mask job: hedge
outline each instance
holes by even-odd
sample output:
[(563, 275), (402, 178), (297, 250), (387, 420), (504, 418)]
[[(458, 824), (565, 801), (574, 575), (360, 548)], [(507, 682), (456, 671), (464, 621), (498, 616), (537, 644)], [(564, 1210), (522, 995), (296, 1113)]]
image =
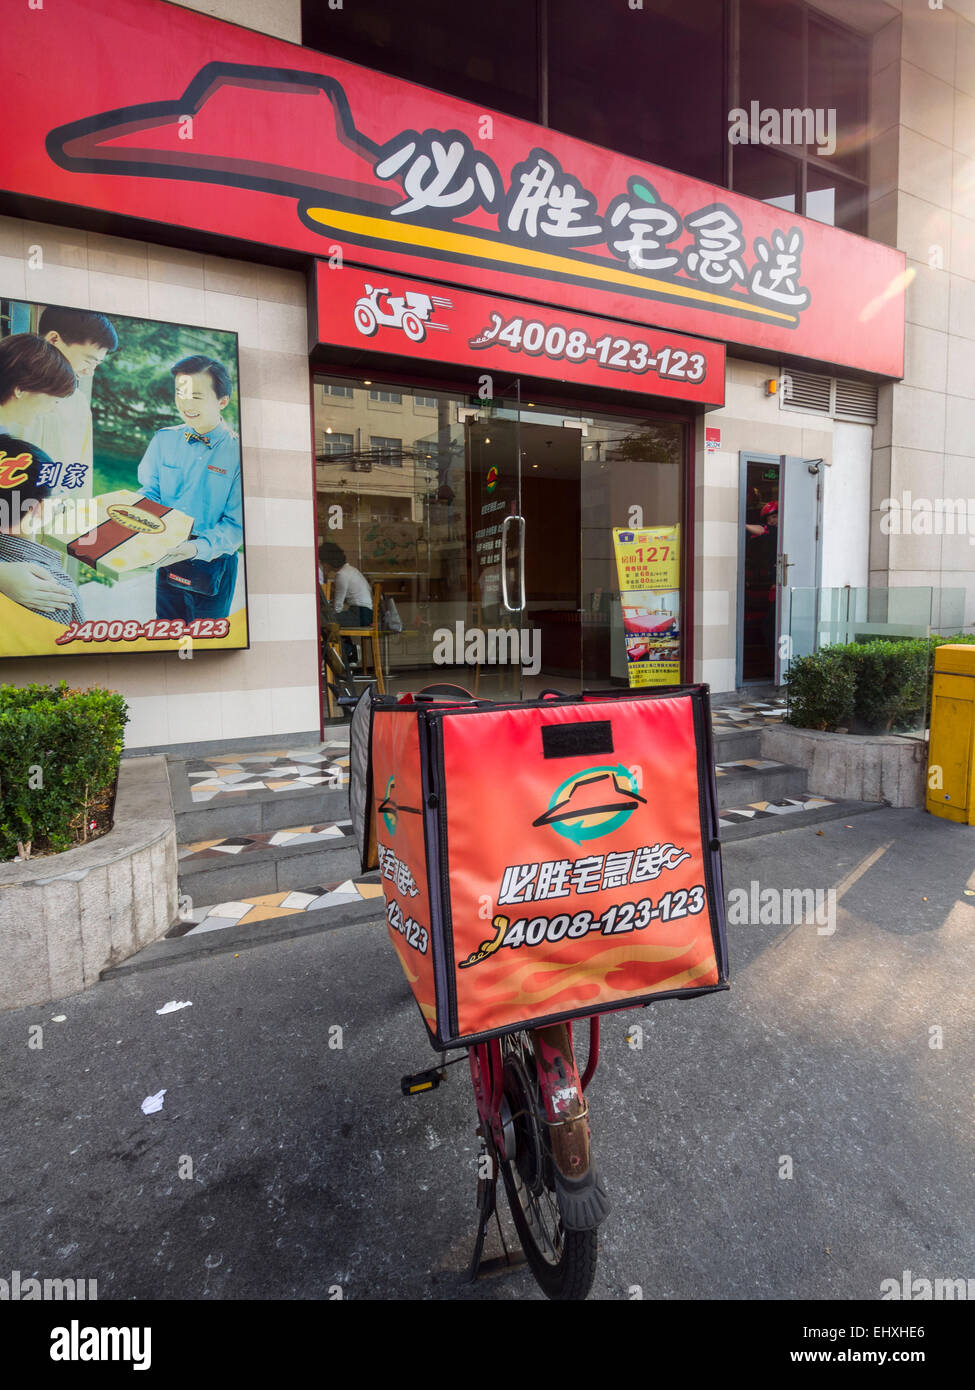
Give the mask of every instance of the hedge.
[(817, 653), (793, 659), (785, 682), (788, 696), (787, 722), (795, 726), (830, 731), (843, 727), (859, 733), (893, 732), (919, 728), (930, 709), (934, 649), (946, 643), (975, 643), (975, 636), (960, 634), (950, 637), (892, 640), (884, 638), (824, 647)]
[(101, 689), (71, 690), (64, 681), (56, 687), (35, 684), (22, 687), (0, 685), (0, 862), (15, 859), (21, 844), (31, 846), (31, 853), (64, 850), (88, 837), (91, 808), (111, 798), (117, 775), (128, 711), (122, 695)]

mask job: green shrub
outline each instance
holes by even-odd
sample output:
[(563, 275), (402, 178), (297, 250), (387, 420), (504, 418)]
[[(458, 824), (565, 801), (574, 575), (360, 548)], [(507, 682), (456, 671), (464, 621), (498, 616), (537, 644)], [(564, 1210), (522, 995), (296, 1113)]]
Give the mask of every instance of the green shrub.
[(12, 860), (18, 853), (18, 842), (31, 843), (32, 852), (65, 850), (85, 838), (91, 807), (111, 795), (117, 775), (128, 709), (120, 694), (100, 689), (70, 690), (64, 681), (58, 686), (0, 686), (0, 861)]
[(879, 638), (825, 647), (815, 654), (793, 659), (786, 681), (789, 706), (786, 722), (797, 726), (830, 731), (844, 726), (861, 733), (893, 732), (920, 727), (930, 707), (935, 648), (946, 643), (973, 643), (975, 636), (961, 635), (923, 639), (901, 639)]
[(856, 685), (854, 667), (844, 657), (847, 648), (836, 646), (824, 648), (816, 654), (792, 659), (787, 677), (788, 705), (787, 721), (796, 726), (829, 731), (849, 724), (853, 717)]

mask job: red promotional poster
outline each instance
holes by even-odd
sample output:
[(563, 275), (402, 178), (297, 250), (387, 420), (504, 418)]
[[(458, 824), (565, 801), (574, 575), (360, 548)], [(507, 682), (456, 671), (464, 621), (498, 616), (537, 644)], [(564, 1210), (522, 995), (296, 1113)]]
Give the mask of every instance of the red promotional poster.
[(386, 276), (381, 282), (371, 272), (317, 262), (318, 340), (326, 345), (393, 353), (411, 358), (469, 366), (481, 371), (497, 370), (695, 401), (716, 407), (724, 404), (725, 346), (660, 330), (647, 330), (589, 316), (549, 309), (463, 290), (452, 290), (427, 282)]
[[(94, 210), (370, 267), (388, 274), (424, 275), (459, 285), (895, 377), (902, 375), (905, 257), (896, 250), (696, 179), (336, 59), (153, 0), (120, 0), (95, 8), (86, 0), (58, 0), (57, 8), (7, 5), (3, 21), (6, 51), (32, 56), (6, 73), (0, 185), (11, 196)], [(58, 83), (38, 83), (36, 71), (58, 72)]]
[(705, 691), (702, 687), (671, 687), (665, 692), (541, 700), (517, 706), (374, 705), (372, 797), (390, 934), (435, 1046), (456, 1046), (506, 1031), (727, 987), (723, 905)]
[(14, 385), (28, 382), (32, 364), (47, 362), (46, 390), (18, 389), (5, 403), (0, 432), (0, 658), (247, 648), (249, 637), (244, 539), (243, 488), (237, 337), (229, 332), (7, 297), (0, 326), (0, 367)]

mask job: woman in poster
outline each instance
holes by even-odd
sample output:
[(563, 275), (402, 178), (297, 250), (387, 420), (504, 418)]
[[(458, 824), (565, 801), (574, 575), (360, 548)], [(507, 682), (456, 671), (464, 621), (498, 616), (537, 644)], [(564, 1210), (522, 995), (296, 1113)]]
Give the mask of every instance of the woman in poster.
[(16, 626), (16, 605), (62, 625), (83, 617), (79, 594), (54, 552), (29, 538), (37, 508), (54, 487), (51, 457), (23, 437), (35, 433), (40, 418), (57, 408), (59, 400), (72, 396), (76, 388), (75, 374), (64, 356), (43, 338), (32, 334), (16, 334), (0, 341), (0, 597), (4, 627)]

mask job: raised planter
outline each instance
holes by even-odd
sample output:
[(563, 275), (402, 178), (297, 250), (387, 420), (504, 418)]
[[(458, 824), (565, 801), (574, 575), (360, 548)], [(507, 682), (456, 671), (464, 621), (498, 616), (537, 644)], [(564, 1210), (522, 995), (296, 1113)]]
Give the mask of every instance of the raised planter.
[(784, 725), (767, 726), (760, 731), (762, 757), (805, 767), (811, 792), (822, 796), (889, 804), (896, 807), (924, 806), (928, 745), (924, 740), (890, 735), (852, 735), (802, 729)]
[(120, 962), (165, 934), (176, 918), (178, 903), (176, 833), (165, 757), (126, 758), (120, 764), (113, 830), (90, 844), (27, 862), (0, 864), (0, 1009), (45, 1003), (86, 988), (97, 981), (101, 971)]

